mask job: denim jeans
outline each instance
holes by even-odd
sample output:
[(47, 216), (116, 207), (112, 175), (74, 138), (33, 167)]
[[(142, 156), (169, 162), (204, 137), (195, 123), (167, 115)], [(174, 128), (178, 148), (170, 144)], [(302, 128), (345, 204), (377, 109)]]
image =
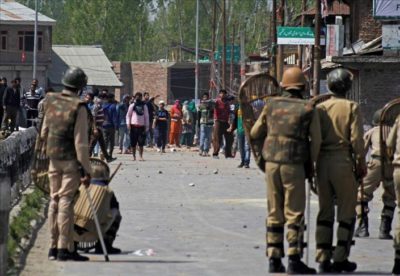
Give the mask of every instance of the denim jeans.
[(130, 137), (127, 126), (125, 125), (121, 125), (119, 128), (119, 147), (122, 152), (123, 149), (123, 151), (127, 150), (130, 146)]
[(244, 133), (237, 132), (237, 136), (238, 144), (239, 149), (241, 158), (241, 164), (245, 165), (249, 165), (250, 161), (250, 154), (251, 156), (250, 146)]
[(208, 152), (210, 148), (212, 135), (213, 127), (212, 125), (201, 124), (200, 127), (200, 151)]

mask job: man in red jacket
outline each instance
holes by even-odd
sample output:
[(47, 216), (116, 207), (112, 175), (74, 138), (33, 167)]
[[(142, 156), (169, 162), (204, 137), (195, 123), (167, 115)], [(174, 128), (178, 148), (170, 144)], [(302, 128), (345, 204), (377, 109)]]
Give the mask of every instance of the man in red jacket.
[(233, 136), (232, 132), (227, 130), (230, 128), (229, 121), (230, 111), (230, 107), (228, 99), (226, 90), (222, 88), (219, 92), (219, 96), (215, 102), (214, 117), (215, 122), (213, 132), (213, 157), (218, 159), (218, 155), (222, 142), (223, 136), (225, 139), (225, 158), (231, 158), (232, 154), (231, 152), (233, 140)]

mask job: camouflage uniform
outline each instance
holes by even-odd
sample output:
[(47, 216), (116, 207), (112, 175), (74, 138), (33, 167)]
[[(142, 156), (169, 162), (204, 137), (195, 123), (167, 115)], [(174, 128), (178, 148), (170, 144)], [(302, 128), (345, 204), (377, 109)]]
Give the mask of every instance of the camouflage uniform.
[[(280, 258), (284, 256), (284, 224), (287, 224), (288, 255), (301, 255), (302, 239), (301, 229), (303, 229), (306, 193), (305, 188), (305, 162), (309, 159), (315, 161), (317, 157), (321, 138), (318, 114), (310, 103), (300, 99), (295, 99), (292, 93), (284, 92), (283, 97), (272, 98), (266, 104), (260, 116), (251, 131), (251, 139), (265, 138), (262, 156), (266, 160), (265, 169), (265, 177), (267, 185), (267, 192), (268, 214), (266, 222), (267, 230), (267, 255), (271, 258)], [(308, 142), (311, 137), (311, 143)]]
[(335, 202), (337, 205), (337, 218), (339, 225), (337, 232), (337, 245), (333, 253), (333, 259), (335, 263), (342, 263), (347, 261), (350, 251), (355, 221), (355, 212), (358, 184), (355, 177), (354, 170), (354, 163), (360, 164), (361, 167), (365, 166), (365, 160), (364, 145), (362, 137), (363, 131), (361, 120), (361, 116), (358, 104), (335, 95), (330, 99), (322, 103), (317, 106), (319, 113), (321, 129), (323, 138), (321, 146), (320, 154), (317, 165), (317, 179), (319, 202), (320, 208), (317, 219), (316, 240), (317, 246), (316, 261), (320, 263), (329, 262), (332, 257), (333, 227), (335, 216)]
[[(399, 208), (400, 196), (400, 117), (398, 117), (391, 131), (387, 140), (387, 145), (389, 153), (394, 153), (394, 157), (392, 163), (394, 167), (394, 171), (393, 175), (394, 185), (397, 200), (398, 214), (400, 214)], [(395, 258), (395, 264), (392, 273), (396, 275), (400, 275), (400, 222), (399, 220), (396, 228), (394, 240)]]
[(382, 181), (384, 190), (382, 195), (382, 199), (384, 206), (381, 213), (382, 223), (386, 221), (390, 221), (389, 225), (381, 224), (381, 232), (380, 237), (383, 237), (386, 232), (389, 237), (390, 229), (386, 229), (385, 225), (391, 227), (391, 223), (393, 219), (394, 212), (396, 205), (396, 198), (393, 181), (393, 167), (391, 162), (385, 162), (385, 170), (384, 168), (385, 175), (383, 180), (382, 177), (381, 156), (380, 149), (380, 138), (379, 127), (377, 126), (370, 129), (364, 136), (365, 150), (366, 153), (370, 147), (371, 151), (371, 158), (368, 163), (368, 168), (366, 177), (363, 180), (363, 194), (360, 186), (358, 190), (357, 209), (356, 207), (357, 218), (364, 227), (365, 228), (359, 227), (356, 232), (356, 236), (364, 237), (369, 236), (368, 229), (368, 215), (369, 211), (368, 204), (373, 198), (373, 194)]
[(50, 248), (66, 249), (71, 252), (74, 251), (73, 236), (73, 225), (74, 221), (73, 206), (73, 200), (79, 186), (81, 175), (79, 169), (81, 165), (87, 174), (90, 174), (89, 154), (88, 145), (88, 122), (87, 124), (88, 113), (84, 103), (80, 100), (76, 93), (68, 90), (63, 90), (62, 93), (48, 93), (45, 107), (45, 114), (41, 133), (41, 137), (47, 141), (46, 152), (50, 159), (49, 169), (50, 189), (50, 195), (51, 199), (48, 213), (50, 228)]

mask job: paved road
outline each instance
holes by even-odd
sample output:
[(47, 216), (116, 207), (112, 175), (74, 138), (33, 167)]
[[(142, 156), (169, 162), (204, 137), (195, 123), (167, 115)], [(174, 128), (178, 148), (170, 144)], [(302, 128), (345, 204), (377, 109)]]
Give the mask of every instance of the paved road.
[[(47, 261), (47, 226), (43, 227), (28, 258), (26, 267), (22, 275), (190, 275), (267, 275), (267, 262), (265, 258), (265, 228), (264, 223), (266, 211), (265, 188), (262, 174), (256, 168), (246, 169), (237, 169), (238, 160), (215, 159), (200, 157), (195, 153), (183, 152), (168, 153), (163, 155), (153, 152), (145, 152), (146, 162), (132, 162), (128, 156), (118, 156), (123, 163), (122, 169), (112, 182), (112, 186), (120, 202), (123, 220), (115, 245), (123, 250), (123, 254), (111, 257), (111, 262), (105, 263), (100, 255), (88, 255), (92, 262), (80, 263), (63, 263)], [(371, 207), (371, 238), (367, 239), (357, 240), (357, 245), (352, 251), (352, 259), (359, 263), (359, 274), (366, 275), (389, 274), (393, 260), (392, 242), (377, 240), (379, 219), (380, 200), (378, 198)], [(314, 231), (317, 202), (315, 196), (311, 203), (312, 215), (311, 231)], [(151, 249), (155, 252), (154, 256), (138, 256), (132, 253), (141, 249)], [(315, 243), (312, 234), (310, 258), (313, 265)]]

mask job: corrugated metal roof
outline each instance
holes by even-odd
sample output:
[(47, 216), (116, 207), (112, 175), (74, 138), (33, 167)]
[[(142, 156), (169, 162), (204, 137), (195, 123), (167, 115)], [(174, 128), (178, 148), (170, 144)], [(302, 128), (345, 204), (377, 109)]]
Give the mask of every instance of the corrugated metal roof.
[(52, 50), (52, 65), (49, 71), (49, 77), (52, 84), (61, 84), (61, 80), (64, 72), (66, 71), (68, 67), (79, 67), (84, 70), (88, 77), (88, 85), (103, 86), (118, 87), (123, 86), (112, 69), (112, 65), (111, 63), (100, 46), (86, 46), (64, 45), (53, 45)]
[[(0, 23), (19, 24), (34, 24), (35, 18), (35, 11), (19, 3), (13, 1), (7, 0), (0, 0)], [(38, 21), (40, 25), (55, 25), (56, 21), (38, 12)]]

